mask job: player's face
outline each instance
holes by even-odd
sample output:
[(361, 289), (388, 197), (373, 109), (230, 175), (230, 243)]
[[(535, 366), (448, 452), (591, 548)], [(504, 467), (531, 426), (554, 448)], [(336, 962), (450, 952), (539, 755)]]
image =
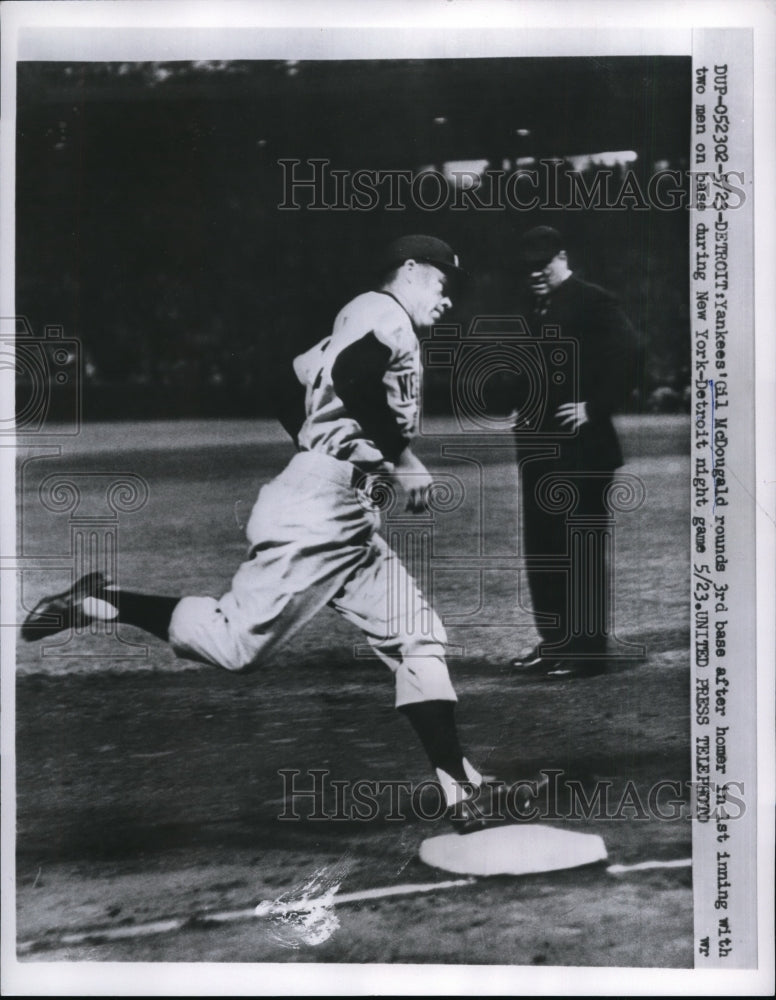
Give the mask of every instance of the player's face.
[(529, 266), (528, 273), (528, 282), (533, 293), (538, 296), (550, 295), (563, 281), (567, 272), (567, 261), (565, 251), (561, 251), (548, 262)]
[(413, 317), (415, 324), (422, 327), (430, 326), (439, 321), (452, 305), (449, 295), (449, 278), (443, 271), (433, 265), (425, 264), (416, 265), (414, 273), (416, 275)]

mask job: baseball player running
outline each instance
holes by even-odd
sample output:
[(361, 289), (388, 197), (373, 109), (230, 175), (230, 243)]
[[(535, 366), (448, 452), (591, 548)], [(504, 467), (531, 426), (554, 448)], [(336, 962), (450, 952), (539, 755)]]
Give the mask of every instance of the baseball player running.
[(261, 489), (247, 525), (248, 554), (222, 598), (152, 596), (116, 588), (100, 573), (90, 573), (65, 592), (43, 599), (23, 622), (22, 637), (31, 641), (102, 618), (136, 626), (169, 642), (177, 655), (237, 671), (254, 671), (269, 654), (327, 604), (363, 631), (372, 647), (395, 675), (396, 705), (413, 726), (436, 773), (451, 821), (464, 834), (503, 818), (493, 799), (498, 793), (463, 755), (454, 719), (455, 694), (446, 665), (444, 628), (400, 561), (378, 533), (380, 515), (370, 498), (370, 485), (375, 475), (388, 475), (406, 491), (408, 510), (421, 512), (432, 478), (409, 445), (417, 429), (420, 358), (417, 331), (438, 321), (451, 306), (451, 284), (460, 273), (458, 258), (445, 242), (430, 236), (412, 235), (397, 240), (388, 247), (381, 285), (352, 299), (336, 317), (331, 335), (293, 361), (299, 391), (304, 388), (304, 411), (292, 429), (299, 449), (283, 472)]

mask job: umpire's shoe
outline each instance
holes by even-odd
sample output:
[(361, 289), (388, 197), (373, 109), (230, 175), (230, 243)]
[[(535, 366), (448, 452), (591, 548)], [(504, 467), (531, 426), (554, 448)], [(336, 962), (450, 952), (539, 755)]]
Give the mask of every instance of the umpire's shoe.
[(529, 674), (530, 673), (539, 673), (548, 667), (551, 662), (542, 656), (540, 649), (540, 645), (537, 645), (527, 653), (514, 658), (510, 662), (510, 667), (518, 672)]
[(607, 665), (605, 661), (596, 659), (586, 660), (575, 660), (560, 660), (546, 664), (542, 675), (542, 679), (550, 682), (589, 678), (607, 673)]
[(101, 598), (109, 582), (102, 572), (93, 572), (82, 577), (67, 590), (52, 596), (44, 597), (28, 615), (21, 627), (21, 637), (27, 641), (34, 641), (66, 630), (83, 628), (94, 619), (84, 611), (83, 602), (88, 598)]

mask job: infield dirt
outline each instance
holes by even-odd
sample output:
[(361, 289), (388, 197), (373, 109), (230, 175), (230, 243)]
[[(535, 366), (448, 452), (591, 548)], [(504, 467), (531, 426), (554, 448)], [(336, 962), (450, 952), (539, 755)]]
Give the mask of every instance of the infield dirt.
[[(301, 890), (316, 874), (343, 891), (449, 878), (417, 860), (419, 842), (443, 828), (406, 810), (400, 820), (381, 807), (375, 819), (311, 818), (304, 799), (298, 821), (279, 818), (288, 808), (288, 770), (309, 788), (313, 768), (339, 781), (425, 781), (428, 771), (407, 722), (394, 711), (391, 677), (381, 664), (352, 655), (361, 638), (326, 610), (265, 668), (245, 677), (176, 660), (164, 645), (128, 628), (117, 638), (78, 636), (60, 651), (19, 643), (16, 693), (17, 939), (24, 960), (215, 962), (371, 962), (680, 967), (693, 964), (691, 871), (685, 868), (612, 876), (601, 866), (522, 878), (493, 878), (427, 895), (338, 906), (339, 927), (320, 945), (305, 944), (288, 922), (251, 920), (215, 927), (203, 920), (180, 930), (124, 940), (99, 940), (106, 929), (242, 909)], [(619, 664), (606, 676), (552, 685), (515, 677), (507, 661), (534, 640), (528, 613), (519, 607), (515, 573), (442, 571), (434, 579), (434, 602), (449, 624), (462, 739), (475, 762), (508, 782), (549, 767), (590, 794), (608, 782), (606, 816), (549, 820), (604, 836), (612, 864), (691, 856), (691, 824), (687, 818), (662, 819), (649, 808), (649, 794), (660, 781), (677, 783), (685, 806), (689, 799), (689, 560), (687, 418), (622, 418), (628, 463), (623, 470), (643, 479), (648, 497), (640, 510), (618, 516), (616, 536), (617, 631), (620, 638), (647, 646), (646, 660)], [(282, 467), (292, 449), (274, 429), (262, 424), (88, 426), (71, 452), (56, 461), (22, 455), (20, 532), (26, 557), (59, 556), (68, 549), (68, 519), (43, 508), (37, 498), (41, 478), (53, 471), (135, 473), (150, 487), (148, 503), (120, 521), (119, 571), (122, 584), (157, 593), (221, 593), (244, 553), (243, 527), (258, 486)], [(468, 501), (435, 525), (435, 554), (517, 554), (517, 515), (514, 463), (500, 448), (481, 454), (482, 474), (454, 456), (440, 460), (432, 438), (419, 449), (431, 467), (456, 473), (483, 516), (475, 532)], [(23, 574), (18, 615), (67, 577), (34, 568)], [(92, 930), (93, 940), (63, 946), (62, 935)], [(622, 805), (630, 783), (647, 816)], [(664, 815), (672, 813), (665, 790), (659, 798)]]

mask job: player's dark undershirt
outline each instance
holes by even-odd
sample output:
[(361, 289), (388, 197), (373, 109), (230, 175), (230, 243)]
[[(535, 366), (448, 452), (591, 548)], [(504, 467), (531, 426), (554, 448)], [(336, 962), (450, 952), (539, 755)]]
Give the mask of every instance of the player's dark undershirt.
[(366, 434), (389, 461), (395, 462), (409, 442), (398, 425), (396, 417), (388, 402), (383, 376), (390, 360), (391, 350), (370, 332), (341, 351), (332, 367), (332, 380), (335, 391), (344, 404), (348, 412), (360, 425)]

